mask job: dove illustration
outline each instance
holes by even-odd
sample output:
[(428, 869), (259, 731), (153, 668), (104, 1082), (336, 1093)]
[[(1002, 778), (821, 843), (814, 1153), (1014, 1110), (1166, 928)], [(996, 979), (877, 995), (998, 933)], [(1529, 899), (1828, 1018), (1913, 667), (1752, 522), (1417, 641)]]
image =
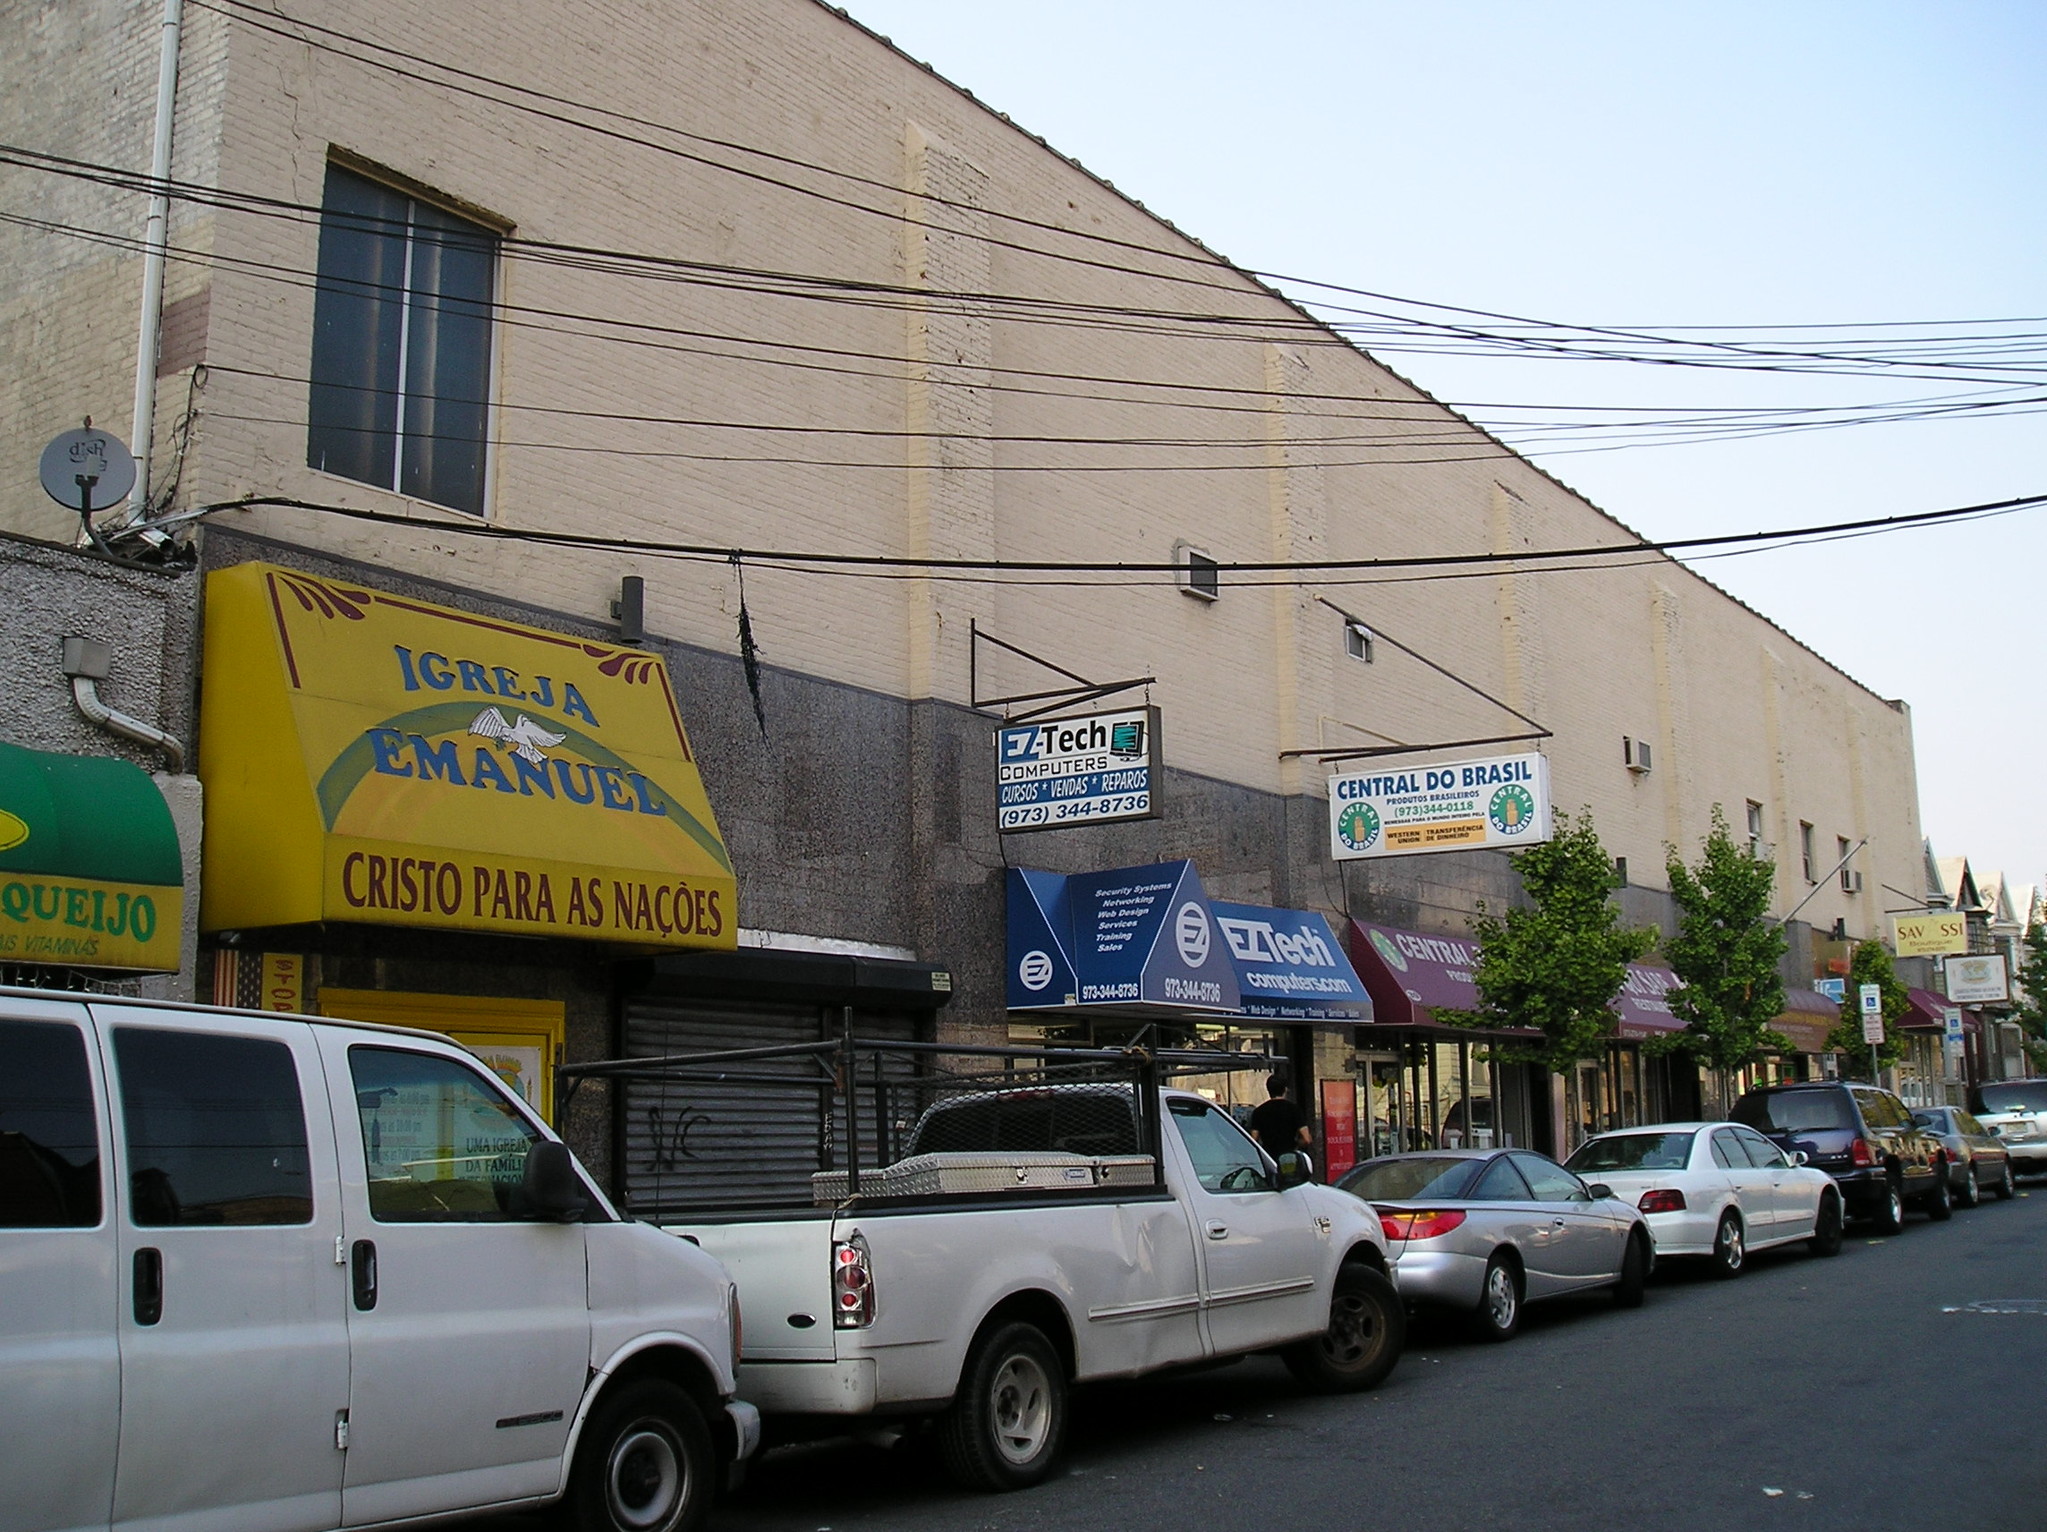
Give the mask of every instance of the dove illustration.
[(468, 733), (509, 744), (513, 753), (536, 765), (544, 765), (548, 759), (542, 752), (542, 747), (550, 747), (560, 744), (566, 737), (565, 733), (549, 732), (523, 713), (518, 715), (516, 723), (508, 724), (503, 713), (494, 706), (481, 710), (469, 727)]

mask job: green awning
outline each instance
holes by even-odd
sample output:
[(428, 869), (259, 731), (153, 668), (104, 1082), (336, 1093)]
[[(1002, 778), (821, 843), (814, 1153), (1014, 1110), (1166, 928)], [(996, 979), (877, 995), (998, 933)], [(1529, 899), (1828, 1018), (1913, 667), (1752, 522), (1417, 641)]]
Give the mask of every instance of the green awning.
[(145, 771), (123, 760), (37, 751), (0, 741), (0, 960), (175, 971), (178, 965), (184, 871), (176, 827), (163, 795)]

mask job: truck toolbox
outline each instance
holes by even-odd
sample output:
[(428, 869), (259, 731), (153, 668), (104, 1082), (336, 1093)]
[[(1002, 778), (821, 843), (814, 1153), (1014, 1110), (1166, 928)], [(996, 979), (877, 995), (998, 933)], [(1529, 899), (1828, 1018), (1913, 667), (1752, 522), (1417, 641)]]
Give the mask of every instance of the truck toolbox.
[[(865, 1197), (899, 1197), (1146, 1186), (1156, 1179), (1155, 1161), (1148, 1155), (1088, 1156), (1058, 1151), (1012, 1151), (995, 1153), (941, 1152), (916, 1155), (886, 1167), (861, 1171), (860, 1192)], [(844, 1169), (815, 1172), (811, 1178), (814, 1201), (821, 1206), (834, 1205), (849, 1196), (850, 1175)]]

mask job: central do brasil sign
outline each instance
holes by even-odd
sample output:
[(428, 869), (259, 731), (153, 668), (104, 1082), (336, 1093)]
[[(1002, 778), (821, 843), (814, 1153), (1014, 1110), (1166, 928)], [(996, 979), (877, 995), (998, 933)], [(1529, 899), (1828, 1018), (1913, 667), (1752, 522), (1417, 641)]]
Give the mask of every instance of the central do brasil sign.
[(1331, 853), (1338, 861), (1486, 847), (1518, 849), (1551, 839), (1552, 825), (1547, 758), (1537, 752), (1518, 755), (1340, 773), (1329, 777)]

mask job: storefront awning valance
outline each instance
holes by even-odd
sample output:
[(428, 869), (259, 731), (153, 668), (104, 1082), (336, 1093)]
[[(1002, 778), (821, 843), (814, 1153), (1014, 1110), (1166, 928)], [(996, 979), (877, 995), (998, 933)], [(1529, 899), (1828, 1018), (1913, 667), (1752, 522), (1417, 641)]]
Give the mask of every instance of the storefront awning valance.
[(1076, 1008), (1164, 1014), (1237, 1014), (1241, 996), (1225, 943), (1217, 934), (1215, 917), (1191, 862), (1183, 861), (1071, 876), (1012, 867), (1007, 878), (1007, 998), (1010, 1011)]
[(1817, 1055), (1828, 1051), (1825, 1045), (1826, 1038), (1839, 1019), (1839, 1003), (1804, 986), (1785, 986), (1785, 1010), (1771, 1024), (1772, 1028), (1782, 1034), (1791, 1044), (1793, 1053)]
[(1250, 1017), (1303, 1022), (1366, 1022), (1373, 1016), (1369, 995), (1323, 914), (1214, 900), (1211, 907), (1235, 968), (1240, 996), (1240, 1013)]
[(1961, 1010), (1964, 1032), (1972, 1034), (1981, 1033), (1983, 1019), (1973, 1010), (1956, 1006), (1954, 1002), (1934, 991), (1913, 987), (1908, 990), (1910, 1008), (1899, 1026), (1909, 1030), (1945, 1030), (1945, 1011), (1952, 1008)]
[(1350, 925), (1350, 952), (1357, 971), (1371, 999), (1377, 1023), (1407, 1026), (1433, 1026), (1432, 1010), (1471, 1011), (1481, 1002), (1471, 973), (1478, 956), (1475, 942), (1353, 920)]
[(1669, 992), (1681, 986), (1677, 976), (1671, 969), (1657, 965), (1636, 963), (1628, 965), (1621, 990), (1612, 1004), (1618, 1015), (1617, 1035), (1623, 1038), (1639, 1039), (1683, 1029), (1683, 1023), (1671, 1013)]
[(208, 796), (201, 923), (209, 930), (339, 921), (575, 938), (647, 948), (734, 948), (737, 934), (734, 876), (660, 656), (482, 616), (266, 564), (219, 570), (208, 579), (200, 765)]
[(1015, 1011), (1073, 1008), (1168, 1015), (1188, 1014), (1314, 1023), (1354, 1024), (1370, 1019), (1370, 999), (1326, 918), (1318, 913), (1208, 900), (1190, 861), (1078, 875), (1011, 869), (1008, 882), (1008, 1006)]
[(146, 772), (123, 760), (42, 752), (0, 742), (0, 961), (49, 963), (83, 967), (175, 971), (179, 966), (184, 875), (177, 832), (166, 801)]

